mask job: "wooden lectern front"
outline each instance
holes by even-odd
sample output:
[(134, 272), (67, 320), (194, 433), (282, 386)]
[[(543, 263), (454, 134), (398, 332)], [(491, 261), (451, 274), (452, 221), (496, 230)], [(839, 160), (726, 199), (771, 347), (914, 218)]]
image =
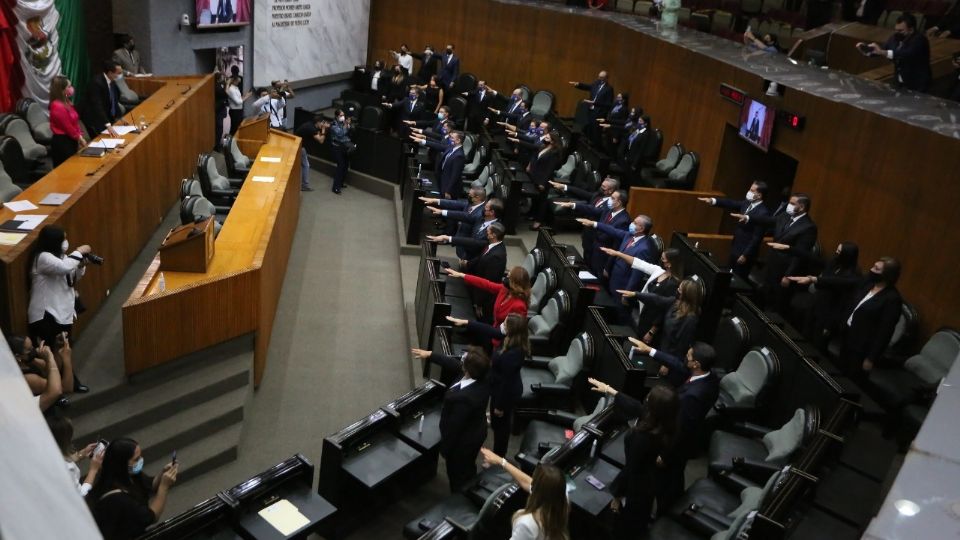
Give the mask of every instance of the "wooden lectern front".
[(159, 248), (160, 264), (160, 270), (165, 271), (198, 272), (205, 273), (214, 255), (214, 234), (215, 224), (214, 217), (212, 216), (204, 220), (193, 224), (183, 225), (175, 228), (170, 231)]

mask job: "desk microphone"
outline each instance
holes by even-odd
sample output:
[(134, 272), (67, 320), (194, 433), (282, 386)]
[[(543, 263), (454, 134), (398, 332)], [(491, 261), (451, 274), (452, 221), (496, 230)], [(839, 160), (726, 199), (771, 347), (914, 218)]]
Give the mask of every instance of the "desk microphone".
[(190, 84), (177, 81), (176, 84), (179, 86), (186, 86), (186, 89), (185, 89), (181, 91), (181, 95), (184, 95), (192, 89), (192, 87)]
[(418, 430), (418, 434), (422, 434), (424, 425), (425, 415), (421, 415), (419, 422)]
[(164, 107), (165, 110), (169, 109), (175, 104), (175, 100), (170, 100)]

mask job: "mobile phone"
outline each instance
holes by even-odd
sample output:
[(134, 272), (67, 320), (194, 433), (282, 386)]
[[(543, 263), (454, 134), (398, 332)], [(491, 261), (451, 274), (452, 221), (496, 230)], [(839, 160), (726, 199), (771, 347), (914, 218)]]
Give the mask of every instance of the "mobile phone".
[(585, 478), (585, 481), (594, 487), (599, 490), (603, 490), (605, 488), (605, 484), (598, 479), (592, 475), (588, 474)]
[(94, 455), (102, 455), (105, 451), (108, 445), (107, 441), (103, 439), (98, 439), (98, 443), (93, 452)]
[(177, 450), (174, 450), (172, 453), (171, 459), (171, 463), (175, 465), (177, 464)]
[(867, 44), (863, 43), (865, 44), (862, 44), (858, 45), (858, 49), (864, 54), (869, 54), (872, 52), (872, 48)]
[(752, 26), (748, 25), (745, 31), (745, 33), (750, 33), (751, 31), (751, 27)]

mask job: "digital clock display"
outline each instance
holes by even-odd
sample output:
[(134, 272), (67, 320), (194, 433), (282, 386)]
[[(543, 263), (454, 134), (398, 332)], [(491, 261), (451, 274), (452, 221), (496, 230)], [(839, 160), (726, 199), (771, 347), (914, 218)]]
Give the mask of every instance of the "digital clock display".
[(745, 93), (740, 90), (726, 84), (721, 84), (720, 91), (722, 97), (738, 105), (742, 106), (746, 97)]

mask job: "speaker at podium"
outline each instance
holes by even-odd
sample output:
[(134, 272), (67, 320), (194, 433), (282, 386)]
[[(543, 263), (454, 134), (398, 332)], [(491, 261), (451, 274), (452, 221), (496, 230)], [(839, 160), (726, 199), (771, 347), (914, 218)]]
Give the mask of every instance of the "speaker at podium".
[(215, 224), (214, 217), (212, 216), (195, 223), (178, 226), (169, 232), (159, 248), (160, 266), (160, 271), (172, 271), (205, 273), (214, 255), (214, 232)]

